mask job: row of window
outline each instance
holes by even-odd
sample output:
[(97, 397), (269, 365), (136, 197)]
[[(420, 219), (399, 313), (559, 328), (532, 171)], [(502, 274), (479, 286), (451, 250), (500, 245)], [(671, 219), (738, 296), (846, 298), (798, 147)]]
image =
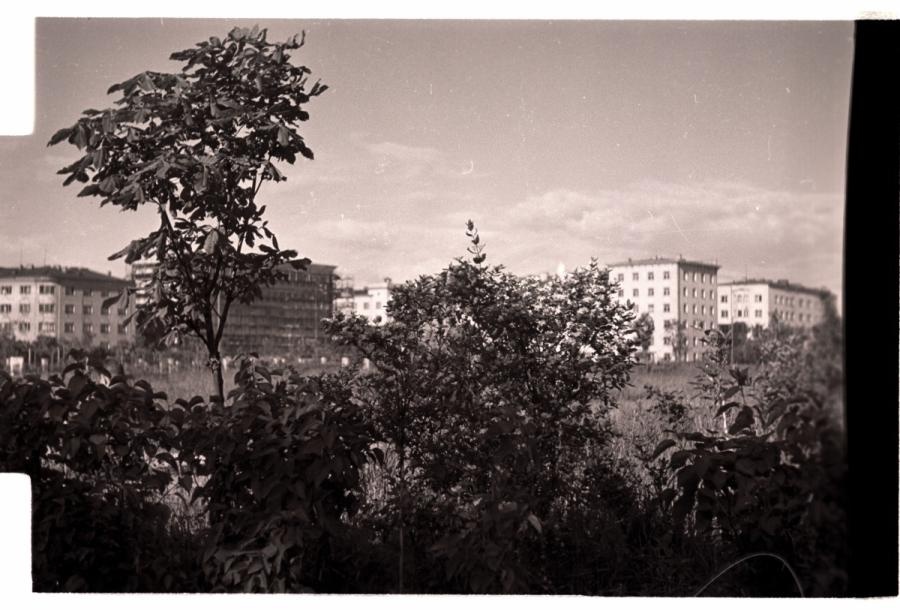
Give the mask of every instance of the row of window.
[[(38, 313), (55, 313), (55, 303), (38, 303)], [(19, 314), (31, 314), (31, 303), (20, 303), (18, 307)], [(0, 305), (0, 313), (12, 313), (12, 304), (4, 303)], [(93, 305), (82, 305), (82, 311), (83, 315), (92, 315), (94, 310)], [(65, 314), (75, 314), (75, 304), (65, 304), (64, 308)], [(108, 307), (99, 309), (102, 316), (109, 316), (110, 310)], [(120, 316), (124, 316), (127, 314), (126, 309), (122, 308), (118, 308), (116, 313)]]
[[(743, 303), (750, 302), (750, 294), (734, 294), (734, 303)], [(763, 299), (762, 294), (753, 294), (753, 302), (758, 303), (762, 303)], [(720, 303), (728, 303), (728, 294), (723, 294), (720, 298)]]
[[(55, 285), (39, 285), (38, 293), (42, 295), (49, 295), (56, 294)], [(32, 294), (32, 285), (19, 285), (19, 295), (28, 295)], [(0, 285), (0, 295), (11, 295), (13, 291), (12, 285)], [(65, 295), (72, 296), (77, 293), (76, 289), (72, 287), (65, 287)], [(81, 291), (83, 296), (93, 296), (93, 289), (84, 289)], [(99, 292), (102, 297), (106, 297), (110, 296), (110, 291), (104, 290)]]
[[(714, 306), (709, 306), (707, 310), (707, 305), (700, 305), (699, 307), (695, 304), (690, 305), (686, 304), (683, 304), (683, 313), (687, 314), (688, 313), (704, 315), (715, 315)], [(655, 304), (652, 303), (647, 305), (646, 313), (655, 313)], [(669, 303), (663, 303), (663, 307), (662, 311), (665, 313), (671, 312), (671, 308)], [(634, 311), (640, 313), (640, 306), (636, 303), (632, 303), (632, 307)]]
[[(705, 283), (708, 281), (715, 284), (716, 276), (712, 274), (691, 272), (684, 271), (684, 281), (690, 281), (697, 282), (699, 277), (700, 283)], [(646, 279), (652, 282), (655, 278), (655, 272), (649, 270), (646, 274)], [(670, 279), (670, 271), (662, 271), (662, 280)], [(640, 279), (640, 272), (632, 272), (632, 280), (637, 281)], [(625, 276), (623, 272), (617, 275), (617, 280), (620, 282), (624, 281)]]
[[(692, 337), (692, 345), (695, 347), (702, 344), (702, 339), (697, 337)], [(672, 345), (672, 336), (664, 336), (663, 341), (664, 345)], [(669, 356), (669, 354), (665, 354), (665, 356)]]
[[(742, 309), (744, 310), (739, 309), (735, 311), (735, 317), (738, 318), (750, 318), (750, 312), (749, 308)], [(763, 318), (764, 313), (762, 309), (755, 309), (754, 312), (754, 318)], [(720, 318), (729, 318), (729, 311), (723, 308), (720, 312)]]
[[(714, 300), (715, 296), (715, 291), (711, 289), (707, 292), (707, 289), (700, 289), (699, 294), (699, 298), (702, 299)], [(683, 290), (683, 295), (686, 299), (689, 295), (694, 298), (698, 298), (698, 290), (695, 288), (689, 290), (686, 286)], [(636, 288), (632, 288), (632, 297), (640, 297), (640, 289)], [(651, 297), (655, 296), (655, 288), (648, 288), (646, 296)], [(663, 287), (662, 296), (670, 296), (670, 287)], [(624, 289), (620, 289), (618, 292), (619, 297), (624, 297), (625, 293)]]
[[(795, 298), (782, 295), (775, 295), (774, 302), (781, 305), (794, 306)], [(809, 298), (797, 298), (797, 306), (801, 308), (811, 308), (813, 305), (813, 299)]]

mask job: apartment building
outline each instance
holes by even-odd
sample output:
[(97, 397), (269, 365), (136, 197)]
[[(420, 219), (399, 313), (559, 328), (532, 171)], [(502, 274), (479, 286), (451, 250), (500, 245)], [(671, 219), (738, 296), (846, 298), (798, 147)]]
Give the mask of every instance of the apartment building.
[(383, 283), (358, 288), (354, 288), (352, 278), (344, 278), (340, 282), (335, 303), (336, 311), (349, 315), (355, 313), (364, 317), (371, 323), (383, 323), (389, 320), (387, 305), (391, 297), (392, 283), (390, 278), (385, 278)]
[(134, 326), (125, 322), (130, 312), (127, 306), (121, 307), (115, 304), (108, 308), (103, 308), (103, 302), (131, 285), (129, 281), (83, 268), (51, 266), (36, 267), (0, 268), (0, 332), (24, 341), (34, 341), (39, 336), (48, 336), (66, 342), (109, 347), (133, 339)]
[(638, 317), (645, 312), (652, 318), (654, 325), (653, 340), (648, 351), (652, 361), (695, 361), (700, 359), (705, 348), (703, 341), (706, 330), (717, 327), (716, 294), (718, 265), (679, 258), (657, 258), (630, 260), (610, 265), (610, 280), (618, 286), (618, 297), (621, 303), (629, 303)]
[(333, 316), (335, 297), (335, 265), (310, 264), (306, 270), (297, 270), (287, 264), (279, 268), (287, 274), (287, 279), (270, 286), (263, 287), (261, 297), (248, 304), (236, 302), (231, 306), (223, 339), (223, 353), (231, 356), (253, 352), (265, 357), (280, 357), (304, 354), (315, 350), (315, 346), (326, 338), (321, 327), (321, 320)]
[(826, 301), (832, 297), (828, 290), (810, 288), (784, 280), (748, 279), (747, 280), (724, 283), (719, 286), (718, 303), (718, 324), (725, 325), (742, 322), (750, 329), (756, 327), (767, 328), (773, 316), (788, 325), (798, 327), (809, 328), (824, 320)]

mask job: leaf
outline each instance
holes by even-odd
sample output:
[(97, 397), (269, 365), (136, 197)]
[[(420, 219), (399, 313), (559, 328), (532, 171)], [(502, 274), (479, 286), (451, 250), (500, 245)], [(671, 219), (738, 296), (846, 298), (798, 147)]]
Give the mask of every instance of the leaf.
[(754, 421), (754, 416), (753, 411), (750, 407), (744, 406), (741, 410), (728, 430), (729, 434), (735, 434), (753, 425)]
[(671, 439), (666, 439), (661, 441), (654, 450), (650, 458), (652, 460), (653, 460), (660, 456), (663, 452), (677, 444), (675, 440)]
[(68, 138), (71, 134), (73, 130), (72, 128), (63, 128), (54, 133), (47, 145), (48, 147), (55, 145), (64, 140)]
[(527, 518), (528, 521), (536, 531), (540, 534), (542, 534), (542, 527), (541, 522), (535, 514), (530, 513)]

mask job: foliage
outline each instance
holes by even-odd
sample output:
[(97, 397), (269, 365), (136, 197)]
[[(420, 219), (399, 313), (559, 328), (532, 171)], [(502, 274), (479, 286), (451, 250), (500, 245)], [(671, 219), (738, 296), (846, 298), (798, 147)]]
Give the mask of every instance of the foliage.
[(688, 346), (688, 340), (686, 330), (687, 321), (675, 319), (667, 319), (664, 325), (665, 335), (672, 347), (674, 360), (678, 362), (686, 361)]
[(640, 349), (642, 354), (646, 357), (647, 352), (653, 341), (654, 325), (653, 319), (649, 313), (645, 312), (638, 317), (634, 322), (635, 342)]
[(122, 94), (111, 109), (88, 109), (73, 126), (56, 131), (48, 145), (65, 141), (76, 146), (83, 156), (58, 172), (67, 176), (64, 183), (87, 183), (78, 196), (93, 196), (124, 210), (134, 210), (151, 204), (159, 214), (159, 227), (111, 256), (130, 262), (153, 259), (157, 264), (146, 301), (134, 311), (144, 331), (171, 341), (180, 336), (195, 335), (206, 346), (220, 397), (222, 388), (219, 347), (232, 302), (248, 302), (260, 296), (262, 286), (284, 279), (279, 267), (287, 262), (304, 269), (309, 260), (295, 261), (296, 251), (282, 250), (264, 218), (265, 207), (256, 198), (263, 184), (286, 180), (274, 162), (294, 163), (298, 155), (311, 159), (314, 155), (296, 129), (309, 116), (302, 106), (327, 88), (317, 81), (308, 87), (309, 69), (291, 64), (289, 51), (299, 49), (304, 42), (298, 35), (282, 43), (268, 43), (266, 30), (235, 28), (222, 40), (216, 37), (170, 56), (185, 65), (176, 73), (143, 72), (108, 89)]
[(779, 553), (806, 575), (807, 592), (821, 595), (845, 587), (846, 574), (842, 570), (846, 515), (843, 509), (844, 446), (841, 431), (826, 403), (835, 388), (822, 379), (834, 371), (824, 371), (806, 334), (781, 328), (760, 347), (764, 358), (754, 376), (747, 369), (728, 365), (730, 341), (724, 334), (712, 330), (707, 336), (712, 348), (696, 384), (712, 415), (722, 420), (722, 427), (677, 433), (675, 439), (663, 440), (657, 450), (658, 455), (682, 441), (682, 448), (666, 457), (674, 476), (675, 487), (664, 492), (664, 499), (672, 503), (673, 514), (683, 529), (727, 543), (738, 554), (763, 551)]
[(192, 580), (190, 553), (181, 542), (181, 534), (170, 526), (171, 510), (160, 499), (174, 483), (173, 473), (155, 459), (158, 453), (171, 450), (173, 440), (167, 414), (147, 384), (130, 385), (116, 376), (107, 387), (91, 380), (89, 368), (101, 369), (80, 359), (70, 365), (64, 375), (45, 380), (30, 375), (16, 380), (0, 372), (0, 469), (30, 474), (33, 488), (33, 587), (40, 591), (139, 591), (195, 590), (200, 585)]
[[(351, 535), (346, 522), (358, 509), (361, 467), (370, 459), (377, 459), (370, 449), (373, 442), (359, 410), (347, 400), (346, 392), (330, 377), (302, 377), (290, 369), (271, 370), (245, 359), (235, 377), (237, 388), (230, 393), (228, 406), (205, 404), (196, 425), (185, 429), (178, 461), (206, 480), (192, 491), (191, 502), (201, 501), (208, 508), (213, 526), (203, 558), (204, 571), (216, 590), (253, 592), (318, 591), (340, 590), (349, 575), (341, 568), (340, 543)], [(198, 408), (185, 402), (175, 403), (197, 414)]]
[[(632, 360), (633, 345), (625, 336), (633, 315), (616, 301), (605, 270), (594, 262), (563, 279), (538, 280), (518, 277), (488, 264), (477, 232), (469, 222), (472, 261), (460, 259), (439, 274), (423, 277), (395, 288), (389, 307), (391, 321), (381, 326), (369, 325), (362, 317), (339, 315), (325, 325), (338, 343), (353, 346), (373, 364), (374, 371), (353, 378), (353, 395), (373, 416), (378, 435), (386, 440), (398, 457), (396, 472), (389, 473), (401, 542), (411, 504), (409, 496), (432, 498), (443, 515), (443, 537), (431, 546), (437, 557), (445, 560), (448, 577), (464, 591), (491, 592), (528, 590), (526, 573), (518, 563), (521, 551), (504, 551), (510, 544), (521, 550), (518, 537), (540, 535), (545, 523), (561, 523), (583, 500), (590, 467), (606, 436), (599, 414), (609, 405), (611, 392), (624, 386)], [(477, 555), (491, 562), (486, 568), (470, 558)], [(403, 576), (403, 550), (400, 554), (398, 584)]]

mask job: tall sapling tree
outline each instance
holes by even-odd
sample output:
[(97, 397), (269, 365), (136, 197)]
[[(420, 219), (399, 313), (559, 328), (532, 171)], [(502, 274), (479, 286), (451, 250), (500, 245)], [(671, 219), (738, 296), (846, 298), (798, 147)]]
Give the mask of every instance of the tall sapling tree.
[(310, 260), (296, 260), (296, 251), (282, 250), (264, 218), (265, 206), (256, 201), (263, 183), (286, 180), (274, 162), (294, 163), (298, 155), (314, 158), (297, 128), (309, 115), (301, 106), (328, 88), (317, 81), (309, 85), (310, 69), (292, 64), (288, 51), (299, 49), (305, 41), (299, 34), (281, 43), (268, 43), (266, 30), (235, 28), (222, 40), (216, 37), (171, 55), (171, 59), (185, 63), (177, 73), (144, 72), (111, 87), (107, 93), (122, 92), (112, 108), (101, 110), (87, 109), (75, 125), (55, 132), (47, 146), (67, 141), (83, 152), (81, 158), (57, 172), (67, 176), (63, 184), (87, 183), (78, 196), (90, 196), (132, 212), (145, 204), (157, 207), (159, 227), (109, 257), (131, 263), (143, 260), (156, 262), (151, 284), (136, 288), (146, 297), (135, 309), (139, 326), (146, 332), (155, 327), (166, 342), (192, 334), (206, 346), (218, 398), (224, 397), (220, 347), (232, 302), (249, 302), (261, 295), (261, 287), (283, 279), (285, 262), (303, 270)]

